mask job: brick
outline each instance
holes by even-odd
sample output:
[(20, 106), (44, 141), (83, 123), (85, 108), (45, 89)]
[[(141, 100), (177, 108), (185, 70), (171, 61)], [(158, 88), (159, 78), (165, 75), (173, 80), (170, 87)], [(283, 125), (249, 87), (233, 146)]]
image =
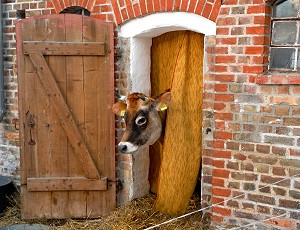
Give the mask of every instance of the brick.
[(212, 179), (212, 185), (215, 186), (224, 187), (225, 181), (224, 183), (224, 179), (218, 178), (217, 178), (213, 176)]
[(230, 216), (231, 214), (231, 210), (227, 208), (213, 207), (212, 208), (212, 212), (220, 214), (223, 216)]
[(283, 135), (289, 135), (290, 133), (290, 128), (286, 127), (276, 127), (276, 132), (275, 130), (276, 134)]
[(283, 124), (287, 126), (300, 126), (300, 118), (284, 118), (283, 120)]
[(261, 182), (267, 184), (276, 184), (276, 186), (290, 187), (291, 185), (291, 179), (289, 178), (284, 178), (272, 176), (261, 175)]
[(230, 142), (230, 141), (226, 143), (226, 148), (232, 150), (239, 150), (239, 143), (237, 142)]
[(237, 38), (235, 37), (231, 38), (218, 38), (217, 37), (216, 42), (219, 46), (219, 44), (228, 45), (235, 45), (237, 42)]
[(269, 165), (256, 165), (256, 168), (257, 172), (262, 173), (269, 173), (270, 168)]
[(270, 214), (270, 208), (266, 206), (258, 205), (257, 207), (257, 211), (260, 213), (266, 214)]
[(271, 205), (275, 205), (275, 199), (274, 197), (270, 197), (262, 195), (248, 194), (248, 198), (250, 201), (254, 201), (255, 202), (267, 204)]
[(228, 85), (226, 84), (215, 84), (214, 89), (216, 92), (227, 92), (228, 88)]
[(214, 137), (217, 139), (232, 139), (232, 133), (228, 132), (220, 131), (215, 131), (214, 133)]
[(241, 27), (233, 27), (230, 32), (231, 35), (244, 35), (245, 33), (244, 34), (245, 28)]
[(244, 67), (243, 65), (243, 72), (246, 73), (260, 74), (264, 72), (263, 66), (259, 65), (255, 66), (249, 66), (245, 65)]
[(232, 94), (215, 94), (215, 101), (220, 101), (229, 102), (234, 100), (234, 95)]
[(293, 138), (288, 137), (274, 136), (272, 135), (268, 136), (270, 135), (265, 135), (265, 139), (264, 137), (265, 143), (278, 144), (287, 145), (289, 146), (294, 145), (295, 141), (295, 139)]
[(224, 103), (215, 103), (214, 106), (214, 110), (220, 111), (221, 110), (225, 109), (226, 108), (226, 104)]
[(248, 157), (250, 160), (251, 158), (253, 162), (257, 163), (261, 163), (273, 165), (277, 163), (278, 159), (277, 157), (269, 156), (268, 157), (263, 155), (249, 155)]
[(243, 173), (243, 174), (236, 172), (231, 172), (231, 177), (236, 180), (240, 180), (249, 181), (257, 180), (257, 175), (256, 175), (252, 173)]
[(232, 7), (231, 9), (231, 13), (234, 14), (245, 14), (245, 6), (239, 6), (237, 7)]
[(225, 162), (224, 164), (224, 160), (215, 160), (214, 158), (213, 162), (213, 166), (217, 168), (224, 168)]
[(294, 107), (292, 109), (291, 107), (292, 113), (292, 115), (299, 115), (300, 113), (300, 108)]
[(244, 170), (254, 172), (254, 167), (252, 163), (244, 163), (242, 164), (241, 165), (241, 170)]
[(256, 147), (256, 150), (261, 153), (270, 153), (270, 146), (268, 145), (262, 145), (258, 144)]
[(273, 187), (273, 189), (272, 189), (275, 195), (284, 196), (286, 195), (286, 190), (282, 188), (277, 187)]
[(243, 127), (243, 131), (250, 132), (248, 131), (252, 132), (250, 131), (255, 131), (256, 130), (256, 126), (251, 124), (244, 124)]
[(272, 172), (274, 175), (281, 176), (285, 176), (286, 175), (285, 170), (285, 168), (279, 167), (273, 167)]
[(253, 46), (249, 47), (245, 47), (245, 54), (252, 54), (261, 55), (265, 52), (265, 48), (262, 46)]
[(242, 143), (241, 145), (241, 149), (244, 151), (254, 151), (255, 146), (252, 144)]
[(239, 170), (239, 163), (237, 162), (230, 161), (226, 164), (226, 168), (230, 169)]
[(289, 196), (295, 199), (300, 200), (300, 191), (298, 190), (299, 191), (295, 190), (290, 190), (289, 192)]
[(212, 190), (212, 194), (217, 196), (228, 197), (231, 195), (231, 190), (227, 189), (213, 187)]
[(215, 112), (214, 115), (215, 120), (224, 120), (229, 121), (227, 120), (232, 120), (233, 116), (232, 113), (219, 113)]
[(279, 207), (282, 207), (292, 209), (299, 209), (300, 207), (300, 201), (296, 201), (283, 199), (279, 199)]
[(271, 194), (271, 187), (269, 186), (262, 186), (260, 185), (258, 190), (259, 190), (260, 193), (266, 193)]
[(275, 108), (275, 115), (280, 116), (285, 116), (289, 115), (289, 107), (287, 106), (279, 106)]
[(239, 203), (238, 202), (233, 200), (229, 200), (227, 203), (227, 206), (237, 208), (239, 207)]
[(238, 154), (234, 154), (234, 159), (241, 160), (246, 160), (246, 158), (247, 158), (245, 154), (237, 153)]
[(264, 26), (250, 26), (246, 28), (246, 34), (255, 35), (260, 35), (267, 34), (266, 27)]
[(279, 162), (280, 165), (290, 167), (300, 168), (300, 160), (294, 159), (280, 159)]
[(259, 220), (259, 216), (257, 214), (251, 213), (240, 211), (234, 211), (234, 216), (238, 218), (241, 218), (251, 220)]
[(236, 96), (236, 100), (235, 100), (236, 102), (245, 103), (261, 103), (263, 102), (263, 98), (259, 95), (254, 95), (256, 94), (250, 95), (241, 94)]
[(228, 184), (228, 188), (239, 189), (240, 189), (240, 183), (238, 182), (229, 182)]
[(213, 150), (212, 152), (212, 156), (215, 158), (224, 158), (226, 159), (231, 157), (231, 153), (230, 151), (220, 150)]
[(256, 189), (256, 185), (253, 183), (244, 183), (243, 188), (244, 190), (249, 191), (254, 191)]
[(300, 156), (300, 149), (290, 149), (290, 155), (293, 156)]
[(234, 75), (224, 74), (218, 74), (217, 76), (216, 74), (215, 80), (221, 82), (233, 82), (234, 80)]
[(212, 215), (211, 217), (211, 221), (215, 223), (222, 223), (224, 220), (224, 218), (220, 216)]
[(233, 93), (241, 93), (242, 91), (242, 85), (238, 84), (233, 84), (235, 85), (230, 85), (229, 87), (229, 91)]
[(264, 221), (267, 223), (281, 227), (289, 228), (292, 229), (294, 225), (293, 221), (289, 220), (281, 219), (277, 218), (273, 218), (269, 220)]
[(254, 6), (248, 6), (247, 10), (247, 14), (257, 14), (264, 13), (266, 9), (265, 6), (266, 5), (256, 5)]
[(235, 25), (237, 22), (235, 17), (219, 17), (217, 20), (217, 25), (220, 26), (224, 26)]

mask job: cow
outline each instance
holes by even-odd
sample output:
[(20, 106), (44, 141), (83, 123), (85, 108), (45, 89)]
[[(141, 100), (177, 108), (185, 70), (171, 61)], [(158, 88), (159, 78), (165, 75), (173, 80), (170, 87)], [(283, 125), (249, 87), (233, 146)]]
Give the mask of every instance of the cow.
[(133, 153), (142, 148), (153, 144), (159, 139), (162, 133), (164, 124), (164, 117), (160, 112), (166, 110), (171, 100), (171, 94), (169, 90), (167, 91), (163, 93), (156, 96), (152, 97), (147, 96), (142, 93), (137, 93), (137, 92), (129, 94), (126, 98), (124, 97), (119, 97), (121, 100), (114, 104), (112, 108), (115, 114), (120, 116), (124, 116), (125, 123), (126, 127), (120, 143), (118, 145), (118, 150), (124, 153)]

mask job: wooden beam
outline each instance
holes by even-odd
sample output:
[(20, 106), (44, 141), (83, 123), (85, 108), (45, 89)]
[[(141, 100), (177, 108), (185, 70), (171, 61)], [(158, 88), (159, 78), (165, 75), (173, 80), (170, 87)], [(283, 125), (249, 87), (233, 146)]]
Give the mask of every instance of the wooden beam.
[(86, 175), (86, 177), (91, 179), (100, 178), (100, 176), (96, 166), (93, 161), (84, 140), (81, 135), (75, 122), (72, 114), (64, 98), (61, 93), (59, 88), (53, 76), (43, 55), (41, 54), (29, 54), (30, 57), (33, 64), (37, 70), (38, 75), (44, 88), (46, 92), (49, 97), (50, 101), (60, 120), (61, 124), (80, 163)]
[(93, 179), (89, 179), (82, 177), (61, 177), (57, 178), (53, 177), (55, 178), (28, 178), (27, 181), (27, 190), (30, 191), (64, 191), (91, 191), (93, 190), (97, 191), (102, 190), (107, 190), (107, 178)]
[(27, 54), (38, 53), (43, 53), (43, 55), (80, 55), (85, 56), (83, 55), (92, 56), (101, 56), (105, 55), (105, 44), (102, 42), (48, 42), (28, 41), (24, 41), (23, 44), (23, 53), (29, 55)]

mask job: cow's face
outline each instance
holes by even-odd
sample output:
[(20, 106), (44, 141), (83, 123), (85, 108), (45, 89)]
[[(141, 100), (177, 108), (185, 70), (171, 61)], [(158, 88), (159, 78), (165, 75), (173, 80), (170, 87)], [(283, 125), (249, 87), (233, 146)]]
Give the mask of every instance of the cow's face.
[(162, 123), (161, 119), (159, 115), (159, 111), (165, 110), (170, 102), (171, 96), (170, 92), (166, 92), (162, 94), (153, 98), (148, 97), (143, 94), (139, 93), (133, 93), (127, 96), (126, 103), (122, 102), (118, 102), (113, 106), (113, 110), (117, 115), (124, 116), (126, 128), (120, 143), (118, 144), (118, 148), (121, 152), (126, 153), (131, 153), (145, 146), (151, 145), (155, 143), (160, 136), (162, 131)]

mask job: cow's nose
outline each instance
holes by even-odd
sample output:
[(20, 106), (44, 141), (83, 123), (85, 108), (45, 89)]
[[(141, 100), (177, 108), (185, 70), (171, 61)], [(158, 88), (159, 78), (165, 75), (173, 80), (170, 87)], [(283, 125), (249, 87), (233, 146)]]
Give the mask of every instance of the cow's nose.
[(120, 143), (118, 145), (118, 150), (122, 152), (126, 152), (128, 148), (126, 144)]

